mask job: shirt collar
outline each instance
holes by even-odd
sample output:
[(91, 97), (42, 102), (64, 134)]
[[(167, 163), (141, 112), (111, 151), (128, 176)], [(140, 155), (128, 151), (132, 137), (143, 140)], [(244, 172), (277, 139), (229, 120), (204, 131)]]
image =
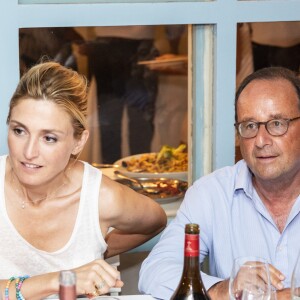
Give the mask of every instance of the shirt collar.
[(248, 197), (253, 198), (254, 187), (253, 186), (252, 179), (253, 175), (251, 171), (244, 160), (240, 160), (240, 161), (236, 163), (236, 167), (238, 168), (234, 189), (236, 193), (239, 190), (243, 190)]

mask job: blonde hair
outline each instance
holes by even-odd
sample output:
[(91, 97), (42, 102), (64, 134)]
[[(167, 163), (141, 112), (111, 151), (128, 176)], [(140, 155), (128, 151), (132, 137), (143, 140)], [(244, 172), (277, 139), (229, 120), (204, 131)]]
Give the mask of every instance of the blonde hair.
[(66, 111), (70, 115), (74, 131), (74, 137), (79, 138), (87, 127), (87, 123), (86, 119), (87, 115), (87, 81), (85, 77), (72, 70), (65, 67), (55, 62), (46, 62), (35, 65), (22, 76), (18, 85), (11, 99), (9, 109), (7, 120), (7, 124), (9, 123), (12, 110), (20, 101), (28, 98), (40, 101), (46, 100), (54, 102)]

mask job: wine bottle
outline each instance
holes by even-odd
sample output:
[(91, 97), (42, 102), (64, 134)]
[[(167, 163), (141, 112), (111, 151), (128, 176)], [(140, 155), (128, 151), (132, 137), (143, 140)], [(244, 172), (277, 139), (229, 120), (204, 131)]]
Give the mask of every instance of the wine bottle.
[(72, 271), (68, 270), (64, 270), (60, 272), (59, 279), (59, 299), (62, 300), (75, 300), (76, 298), (76, 274)]
[(178, 286), (171, 298), (171, 300), (210, 300), (210, 299), (204, 286), (202, 280), (199, 267), (199, 224), (186, 224), (185, 229), (184, 259), (184, 264), (182, 276)]

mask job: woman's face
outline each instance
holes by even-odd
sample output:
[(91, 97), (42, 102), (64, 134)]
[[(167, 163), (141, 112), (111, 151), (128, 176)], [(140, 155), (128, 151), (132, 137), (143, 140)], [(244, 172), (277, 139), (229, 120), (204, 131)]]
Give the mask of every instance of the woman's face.
[(65, 170), (70, 158), (71, 154), (77, 154), (79, 151), (80, 141), (74, 138), (74, 130), (72, 126), (71, 119), (67, 112), (56, 104), (46, 100), (34, 100), (29, 98), (20, 101), (12, 110), (11, 117), (9, 123), (8, 142), (10, 161), (15, 173), (22, 184), (29, 186), (36, 186), (49, 183)]

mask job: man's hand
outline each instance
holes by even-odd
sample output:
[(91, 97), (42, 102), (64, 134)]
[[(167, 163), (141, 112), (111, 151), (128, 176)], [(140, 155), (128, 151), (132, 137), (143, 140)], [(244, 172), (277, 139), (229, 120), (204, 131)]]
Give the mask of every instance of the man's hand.
[[(277, 295), (277, 300), (290, 300), (291, 298), (291, 293), (290, 288), (284, 288), (286, 289), (279, 290), (278, 289), (276, 293)], [(270, 299), (272, 300), (272, 298)]]
[[(283, 286), (282, 282), (285, 278), (285, 276), (277, 269), (273, 266), (274, 265), (269, 264), (270, 278), (271, 285), (277, 289), (277, 300), (283, 300), (290, 299), (290, 289), (284, 289)], [(227, 280), (221, 281), (213, 285), (208, 291), (209, 296), (213, 300), (228, 300), (229, 298), (229, 279)]]
[(270, 279), (271, 285), (277, 289), (278, 290), (282, 290), (284, 287), (282, 283), (282, 282), (285, 278), (284, 274), (283, 274), (277, 269), (272, 265), (270, 263), (269, 265)]
[(213, 285), (208, 291), (209, 297), (210, 295), (211, 300), (228, 300), (229, 298), (229, 292), (228, 294), (229, 286), (229, 279), (227, 280), (221, 281)]

